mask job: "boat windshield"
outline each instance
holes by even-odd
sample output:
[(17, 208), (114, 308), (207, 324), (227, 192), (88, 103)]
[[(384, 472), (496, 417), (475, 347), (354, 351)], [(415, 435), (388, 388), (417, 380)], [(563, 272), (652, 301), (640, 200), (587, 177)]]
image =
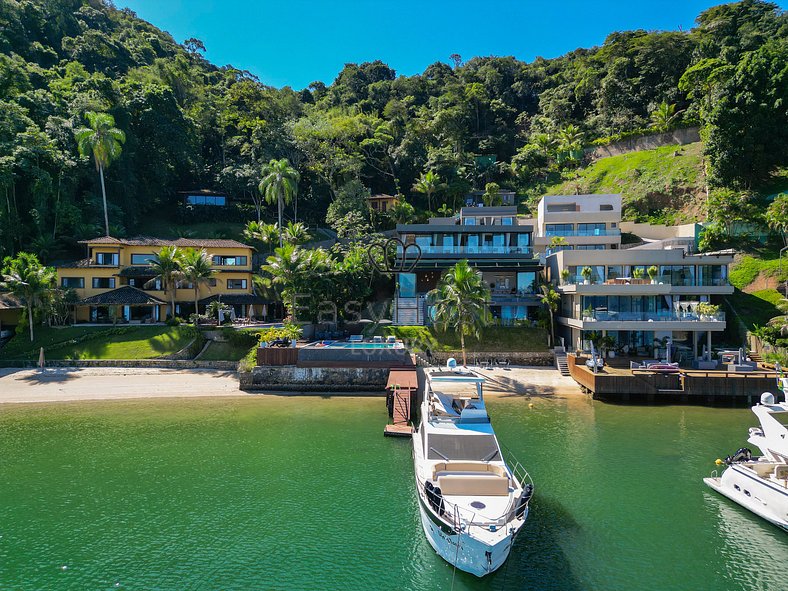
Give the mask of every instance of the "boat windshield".
[(490, 435), (453, 435), (431, 434), (428, 438), (428, 458), (435, 460), (496, 461), (501, 461), (501, 454), (494, 436)]
[(788, 427), (788, 411), (780, 411), (778, 412), (771, 412), (770, 415), (781, 424), (786, 427)]

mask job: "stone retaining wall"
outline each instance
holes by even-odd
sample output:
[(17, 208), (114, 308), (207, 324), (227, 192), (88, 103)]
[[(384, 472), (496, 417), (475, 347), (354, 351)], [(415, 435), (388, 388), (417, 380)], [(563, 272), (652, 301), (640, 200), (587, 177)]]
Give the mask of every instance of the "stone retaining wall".
[(322, 367), (272, 366), (257, 366), (249, 373), (239, 373), (240, 389), (246, 390), (293, 391), (307, 391), (311, 392), (328, 391), (337, 392), (384, 391), (389, 373), (389, 368), (344, 368)]
[(596, 147), (590, 150), (591, 159), (596, 159), (624, 154), (636, 151), (648, 150), (669, 145), (682, 145), (700, 141), (699, 127), (690, 127), (677, 129), (666, 132), (628, 138), (602, 146)]
[[(483, 361), (491, 360), (508, 360), (511, 365), (532, 366), (554, 366), (554, 356), (552, 352), (467, 352), (467, 358), (469, 365), (477, 365)], [(462, 351), (455, 351), (453, 352), (433, 352), (433, 360), (436, 364), (445, 365), (446, 361), (451, 357), (455, 358), (459, 363), (462, 363)]]
[[(237, 372), (238, 362), (232, 361), (171, 360), (164, 359), (128, 360), (120, 360), (100, 359), (98, 360), (47, 360), (45, 366), (49, 368), (68, 367), (106, 367), (139, 368), (186, 369), (210, 369)], [(29, 368), (37, 367), (37, 361), (9, 360), (11, 361), (0, 361), (0, 367)]]

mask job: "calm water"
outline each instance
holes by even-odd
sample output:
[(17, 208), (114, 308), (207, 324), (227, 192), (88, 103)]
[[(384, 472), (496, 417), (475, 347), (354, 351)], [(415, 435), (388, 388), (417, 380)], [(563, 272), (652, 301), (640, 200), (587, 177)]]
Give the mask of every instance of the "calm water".
[[(421, 533), (413, 490), (410, 442), (382, 437), (386, 406), (381, 398), (246, 398), (186, 401), (84, 403), (53, 406), (0, 407), (0, 589), (31, 590), (159, 589), (163, 590), (266, 589), (450, 589), (453, 569), (435, 555)], [(520, 397), (488, 401), (500, 439), (525, 461), (537, 485), (532, 513), (504, 569), (481, 581), (458, 571), (454, 589), (741, 590), (787, 589), (788, 536), (707, 490), (700, 479), (714, 469), (713, 460), (743, 445), (750, 411), (683, 407), (659, 408), (610, 406), (585, 400), (535, 400), (533, 409)]]

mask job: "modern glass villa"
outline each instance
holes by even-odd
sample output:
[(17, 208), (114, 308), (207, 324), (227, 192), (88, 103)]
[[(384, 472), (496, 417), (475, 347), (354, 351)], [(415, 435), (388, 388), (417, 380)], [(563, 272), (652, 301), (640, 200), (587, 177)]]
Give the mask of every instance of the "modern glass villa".
[[(396, 290), (394, 322), (398, 324), (430, 324), (431, 312), (425, 294), (435, 287), (444, 270), (464, 258), (481, 271), (491, 290), (490, 305), (493, 317), (506, 326), (537, 317), (539, 306), (537, 278), (541, 271), (556, 285), (563, 301), (557, 317), (558, 333), (567, 347), (587, 348), (589, 332), (596, 331), (615, 337), (620, 349), (636, 352), (652, 346), (655, 340), (669, 339), (698, 354), (703, 338), (710, 348), (711, 334), (725, 330), (725, 315), (713, 306), (713, 299), (734, 292), (728, 281), (728, 265), (733, 261), (731, 252), (696, 254), (696, 225), (652, 228), (662, 239), (645, 239), (642, 243), (621, 245), (622, 226), (635, 226), (640, 233), (649, 234), (647, 226), (621, 221), (621, 195), (600, 194), (596, 195), (545, 196), (540, 200), (536, 219), (517, 215), (516, 206), (463, 208), (456, 217), (431, 218), (427, 224), (397, 225), (397, 234), (407, 248), (398, 254), (407, 272), (400, 274)], [(421, 258), (416, 262), (415, 250), (414, 244), (420, 248)]]

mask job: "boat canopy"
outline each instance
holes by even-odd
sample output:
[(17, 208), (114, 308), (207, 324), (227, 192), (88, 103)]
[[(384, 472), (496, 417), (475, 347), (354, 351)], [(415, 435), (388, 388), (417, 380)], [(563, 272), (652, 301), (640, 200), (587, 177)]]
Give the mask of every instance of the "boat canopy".
[(498, 461), (502, 459), (495, 436), (485, 434), (473, 435), (439, 434), (434, 433), (429, 435), (427, 443), (428, 451), (428, 459), (436, 460), (491, 461)]

